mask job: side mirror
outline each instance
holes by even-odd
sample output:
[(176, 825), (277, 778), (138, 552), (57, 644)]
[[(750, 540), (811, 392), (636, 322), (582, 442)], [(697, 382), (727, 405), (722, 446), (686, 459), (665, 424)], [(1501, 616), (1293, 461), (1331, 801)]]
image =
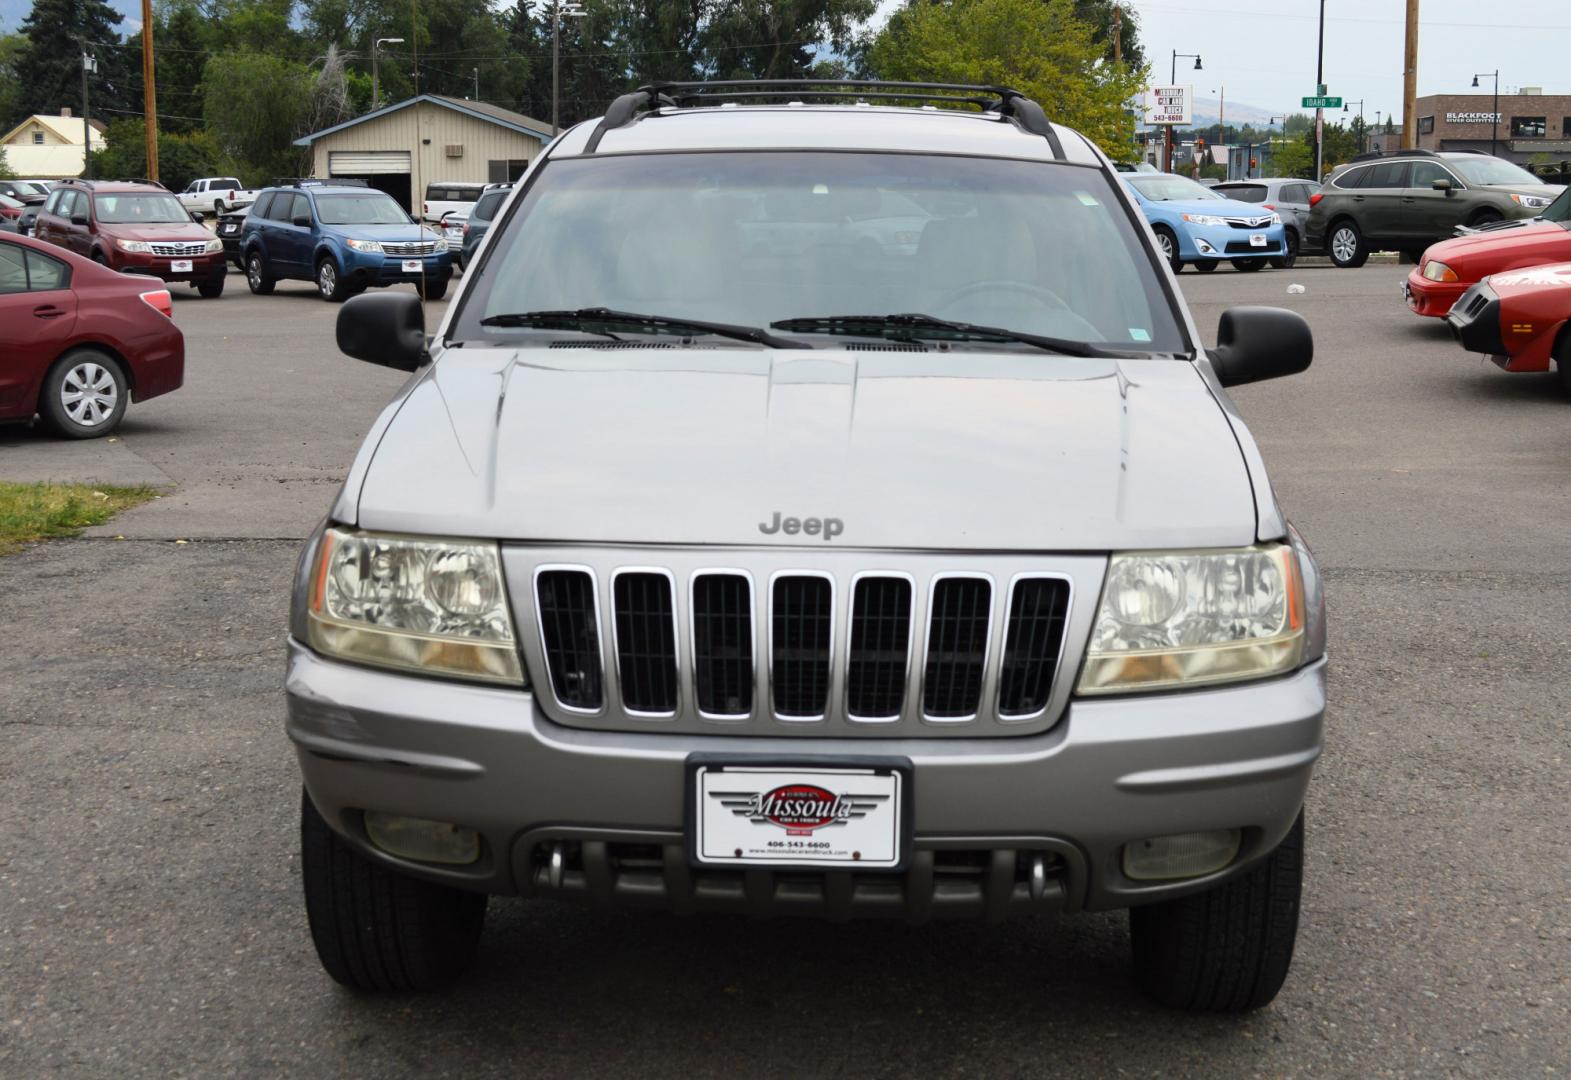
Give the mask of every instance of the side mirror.
[(1300, 373), (1308, 369), (1312, 362), (1313, 350), (1312, 333), (1306, 320), (1295, 312), (1270, 307), (1238, 307), (1224, 311), (1219, 322), (1217, 347), (1207, 353), (1221, 384), (1233, 386)]
[(70, 219), (72, 225), (77, 226), (87, 226), (89, 223), (89, 219), (84, 215), (73, 215)]
[(293, 226), (308, 228), (312, 225), (312, 218), (308, 215), (295, 215), (292, 219)]
[(403, 371), (414, 372), (431, 361), (426, 346), (423, 306), (417, 295), (400, 292), (383, 292), (360, 295), (345, 302), (337, 317), (336, 338), (339, 349), (348, 356)]
[(192, 221), (198, 224), (202, 224), (203, 220), (202, 216), (195, 212), (187, 212)]
[(1443, 192), (1449, 195), (1453, 189), (1450, 180), (1446, 178), (1439, 178), (1432, 181), (1432, 189)]

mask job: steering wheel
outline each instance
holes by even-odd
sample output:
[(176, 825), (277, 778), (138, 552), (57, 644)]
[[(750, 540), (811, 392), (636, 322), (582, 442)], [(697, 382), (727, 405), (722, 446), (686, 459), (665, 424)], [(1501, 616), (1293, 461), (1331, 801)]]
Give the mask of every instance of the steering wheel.
[(1059, 295), (1048, 289), (1025, 282), (999, 279), (974, 282), (955, 291), (936, 304), (940, 311), (951, 307), (975, 295), (983, 293), (1016, 293), (1029, 297), (1043, 306), (1059, 310), (1071, 310), (1069, 306)]

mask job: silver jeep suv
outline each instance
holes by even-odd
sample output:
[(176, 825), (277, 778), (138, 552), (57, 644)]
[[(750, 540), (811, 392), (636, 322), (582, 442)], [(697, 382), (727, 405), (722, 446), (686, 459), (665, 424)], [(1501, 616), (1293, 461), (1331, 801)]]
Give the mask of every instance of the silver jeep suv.
[(427, 989), (455, 977), (474, 958), (489, 894), (692, 911), (922, 921), (1130, 908), (1135, 971), (1149, 993), (1176, 1007), (1237, 1011), (1268, 1003), (1286, 978), (1298, 921), (1306, 789), (1323, 741), (1325, 619), (1317, 565), (1276, 504), (1258, 449), (1223, 387), (1304, 370), (1311, 336), (1298, 315), (1260, 307), (1228, 311), (1208, 353), (1142, 218), (1099, 149), (1012, 90), (920, 84), (707, 84), (650, 85), (555, 140), (509, 196), (434, 336), (413, 293), (363, 296), (341, 310), (337, 342), (349, 356), (413, 372), (366, 438), (330, 515), (304, 548), (293, 596), (286, 721), (304, 777), (302, 837), (306, 908), (320, 960), (333, 978), (359, 990)]

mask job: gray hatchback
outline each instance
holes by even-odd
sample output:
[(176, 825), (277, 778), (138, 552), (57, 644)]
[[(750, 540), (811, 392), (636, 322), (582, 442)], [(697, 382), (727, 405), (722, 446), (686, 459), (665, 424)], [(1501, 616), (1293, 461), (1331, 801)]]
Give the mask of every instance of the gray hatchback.
[(475, 955), (489, 896), (551, 897), (697, 913), (934, 920), (1130, 909), (1135, 973), (1156, 999), (1182, 1009), (1245, 1010), (1271, 1001), (1287, 974), (1298, 924), (1307, 786), (1320, 751), (1326, 698), (1325, 613), (1317, 565), (1275, 501), (1259, 450), (1224, 388), (1305, 370), (1313, 345), (1297, 314), (1255, 307), (1228, 311), (1208, 352), (1141, 215), (1097, 147), (1012, 90), (919, 84), (708, 83), (655, 85), (617, 99), (602, 119), (567, 130), (521, 179), (431, 337), (414, 294), (364, 295), (340, 312), (337, 341), (346, 354), (413, 373), (369, 433), (327, 519), (304, 547), (293, 593), (286, 718), (304, 779), (302, 834), (306, 910), (320, 959), (330, 976), (358, 990), (426, 989), (456, 977)]
[(1271, 259), (1271, 264), (1278, 268), (1291, 268), (1302, 251), (1306, 225), (1312, 206), (1312, 196), (1320, 190), (1320, 185), (1312, 181), (1295, 178), (1259, 178), (1218, 184), (1215, 189), (1218, 193), (1234, 200), (1262, 205), (1277, 212), (1282, 219), (1287, 247), (1285, 255)]

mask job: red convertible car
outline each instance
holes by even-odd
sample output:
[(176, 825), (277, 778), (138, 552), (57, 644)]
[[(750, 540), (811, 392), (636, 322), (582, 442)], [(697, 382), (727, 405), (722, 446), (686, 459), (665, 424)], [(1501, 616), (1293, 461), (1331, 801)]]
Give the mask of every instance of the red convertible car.
[(1497, 365), (1509, 372), (1546, 372), (1554, 365), (1562, 387), (1571, 395), (1571, 334), (1566, 327), (1571, 319), (1571, 261), (1495, 274), (1466, 290), (1445, 318), (1460, 343), (1470, 351), (1488, 354)]
[(1483, 231), (1446, 240), (1430, 246), (1404, 283), (1403, 292), (1410, 309), (1421, 316), (1444, 317), (1467, 288), (1488, 276), (1515, 269), (1571, 260), (1571, 188), (1567, 188), (1539, 217), (1521, 227), (1497, 231)]

